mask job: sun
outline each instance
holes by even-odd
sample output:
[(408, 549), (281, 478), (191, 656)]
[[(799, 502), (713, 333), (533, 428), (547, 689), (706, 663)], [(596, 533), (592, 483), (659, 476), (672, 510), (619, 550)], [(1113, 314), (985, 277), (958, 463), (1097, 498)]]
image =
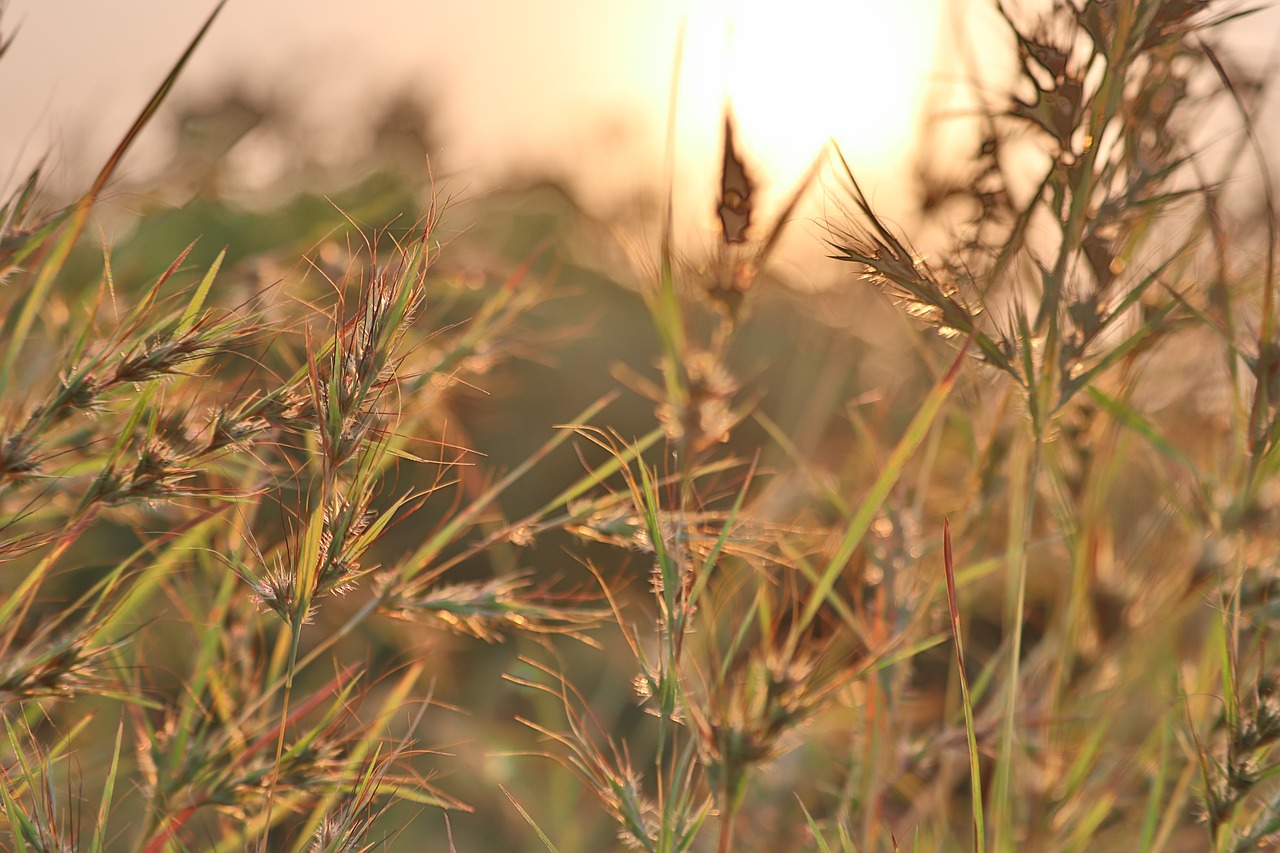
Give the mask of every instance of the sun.
[(852, 163), (879, 174), (901, 166), (915, 142), (940, 30), (940, 0), (899, 0), (891, 4), (869, 0), (689, 0), (684, 21), (684, 41), (677, 88), (677, 147), (681, 163), (716, 163), (714, 153), (720, 143), (718, 118), (726, 102), (732, 107), (743, 153), (760, 174), (766, 199), (787, 195), (828, 141), (835, 141)]

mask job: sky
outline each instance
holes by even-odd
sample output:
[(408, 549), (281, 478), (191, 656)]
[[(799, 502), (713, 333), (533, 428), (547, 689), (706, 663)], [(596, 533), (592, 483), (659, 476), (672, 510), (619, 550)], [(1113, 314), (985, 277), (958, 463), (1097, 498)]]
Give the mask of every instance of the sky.
[[(1009, 68), (988, 3), (983, 0), (484, 0), (230, 0), (173, 95), (177, 100), (207, 98), (228, 80), (285, 94), (314, 154), (338, 161), (367, 142), (365, 122), (388, 98), (408, 90), (430, 103), (441, 147), (432, 166), (480, 193), (538, 172), (569, 184), (588, 209), (617, 212), (639, 193), (662, 188), (673, 73), (680, 52), (675, 133), (677, 205), (693, 211), (696, 228), (711, 230), (723, 103), (730, 101), (737, 117), (739, 146), (761, 186), (762, 205), (780, 204), (828, 139), (835, 139), (874, 195), (890, 196), (911, 156), (929, 103), (964, 86), (946, 58), (961, 43), (978, 45), (973, 55), (992, 81)], [(70, 190), (86, 184), (211, 9), (213, 0), (9, 0), (2, 23), (16, 38), (0, 69), (6, 123), (0, 126), (0, 190), (14, 185), (46, 153)], [(1232, 32), (1233, 46), (1253, 55), (1275, 54), (1280, 15), (1273, 9)], [(123, 168), (135, 180), (159, 171), (170, 156), (164, 133), (146, 134)], [(263, 159), (256, 180), (272, 178)]]
[[(740, 146), (775, 198), (785, 195), (829, 137), (838, 139), (849, 158), (874, 170), (903, 159), (914, 135), (945, 21), (940, 0), (764, 2), (760, 0), (570, 0), (441, 2), (437, 0), (230, 0), (174, 95), (196, 99), (230, 77), (267, 90), (287, 91), (316, 149), (335, 158), (361, 144), (363, 121), (386, 98), (409, 87), (432, 104), (441, 139), (440, 164), (466, 182), (487, 188), (514, 174), (545, 170), (572, 184), (589, 205), (608, 207), (662, 181), (673, 71), (682, 44), (675, 116), (678, 165), (706, 182), (717, 162), (723, 102), (731, 100), (738, 119)], [(0, 130), (0, 182), (12, 185), (46, 151), (73, 182), (87, 180), (213, 6), (201, 0), (16, 0), (5, 10), (5, 29), (18, 35), (0, 70), (8, 121)], [(126, 173), (144, 175), (167, 159), (160, 133), (150, 135), (126, 165)]]

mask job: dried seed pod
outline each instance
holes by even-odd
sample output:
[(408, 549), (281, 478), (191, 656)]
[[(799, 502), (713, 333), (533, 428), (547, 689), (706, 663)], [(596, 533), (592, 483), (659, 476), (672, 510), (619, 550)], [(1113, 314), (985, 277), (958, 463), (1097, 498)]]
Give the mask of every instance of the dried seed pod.
[(755, 186), (735, 148), (733, 127), (730, 115), (726, 113), (720, 197), (718, 211), (725, 243), (738, 244), (746, 242), (746, 232), (750, 225), (753, 205), (752, 196)]

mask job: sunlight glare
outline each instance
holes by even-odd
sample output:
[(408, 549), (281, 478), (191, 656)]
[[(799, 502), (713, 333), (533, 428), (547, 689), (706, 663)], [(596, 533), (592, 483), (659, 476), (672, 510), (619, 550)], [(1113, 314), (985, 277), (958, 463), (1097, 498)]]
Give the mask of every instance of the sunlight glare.
[(881, 174), (902, 167), (915, 141), (927, 79), (934, 62), (938, 25), (938, 0), (903, 0), (894, 4), (855, 0), (793, 0), (785, 4), (760, 0), (693, 0), (688, 8), (679, 90), (677, 157), (680, 171), (692, 167), (694, 161), (716, 164), (720, 140), (719, 113), (726, 100), (731, 103), (748, 168), (753, 167), (767, 205), (787, 196), (829, 139), (836, 141), (852, 164)]

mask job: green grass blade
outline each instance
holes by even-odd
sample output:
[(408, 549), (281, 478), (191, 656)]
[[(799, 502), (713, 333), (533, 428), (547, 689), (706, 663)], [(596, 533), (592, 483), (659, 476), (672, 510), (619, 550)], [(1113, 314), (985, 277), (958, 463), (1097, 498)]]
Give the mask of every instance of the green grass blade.
[(117, 731), (112, 758), (105, 783), (94, 832), (90, 847), (91, 853), (102, 853), (105, 847), (106, 830), (119, 769), (119, 761), (121, 751), (124, 725), (122, 720)]
[(91, 210), (133, 144), (166, 99), (184, 69), (227, 1), (220, 0), (107, 160), (90, 188), (73, 207), (64, 229), (51, 245), (33, 284), (24, 301), (10, 334), (0, 375), (0, 395), (4, 394), (13, 378), (17, 361), (37, 316), (66, 260), (84, 228)]
[(546, 848), (553, 853), (558, 853), (558, 849), (531, 816), (519, 803), (505, 786), (499, 785), (499, 787), (520, 815), (533, 830)]
[(966, 342), (948, 370), (926, 397), (853, 517), (848, 523), (838, 548), (815, 585), (814, 589), (797, 625), (797, 631), (801, 632), (811, 624), (823, 603), (830, 595), (837, 579), (865, 535), (881, 506), (902, 474), (911, 456), (923, 441), (959, 376), (961, 366), (967, 356), (969, 346)]
[(986, 837), (980, 764), (981, 756), (978, 745), (972, 698), (970, 694), (964, 659), (963, 637), (960, 622), (960, 614), (956, 586), (949, 522), (944, 521), (944, 568), (946, 576), (947, 593), (952, 633), (954, 637), (959, 680), (965, 719), (966, 739), (969, 757), (974, 850), (980, 853), (986, 849)]

